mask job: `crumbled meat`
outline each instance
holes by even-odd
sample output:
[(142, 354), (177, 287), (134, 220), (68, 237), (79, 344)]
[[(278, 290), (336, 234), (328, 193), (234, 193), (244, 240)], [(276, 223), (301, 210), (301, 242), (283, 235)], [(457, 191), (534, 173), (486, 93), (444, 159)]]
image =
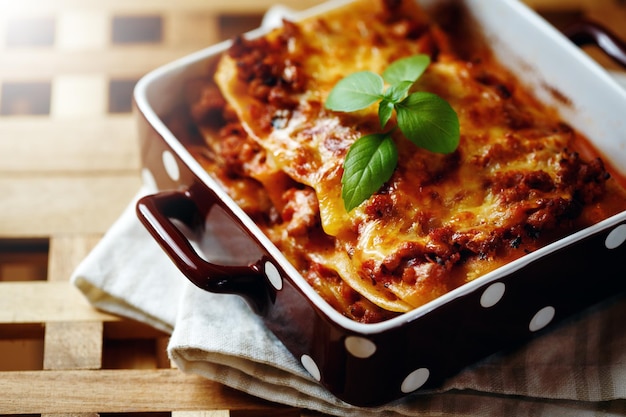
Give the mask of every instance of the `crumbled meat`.
[(313, 228), (319, 224), (319, 206), (316, 195), (313, 189), (309, 188), (299, 189), (291, 188), (284, 193), (283, 197), (286, 202), (282, 211), (282, 219), (287, 225), (287, 230), (290, 235), (294, 236), (305, 235)]
[(248, 94), (261, 101), (281, 107), (294, 107), (290, 97), (291, 93), (303, 91), (306, 80), (300, 68), (300, 64), (295, 56), (290, 55), (288, 46), (291, 40), (298, 35), (298, 27), (291, 22), (284, 20), (284, 29), (279, 37), (271, 41), (266, 38), (247, 39), (241, 36), (235, 38), (232, 46), (229, 50), (229, 55), (237, 61), (238, 76), (248, 87)]
[(365, 207), (365, 213), (372, 219), (379, 219), (387, 217), (393, 214), (394, 207), (393, 206), (393, 201), (392, 197), (388, 194), (375, 194), (367, 203)]
[(577, 152), (566, 152), (560, 161), (559, 179), (565, 185), (572, 187), (575, 198), (584, 204), (588, 204), (594, 201), (605, 192), (605, 184), (610, 176), (600, 158), (594, 159), (587, 163), (581, 159)]
[(220, 136), (221, 140), (219, 144), (219, 149), (220, 155), (223, 159), (224, 166), (232, 176), (243, 176), (249, 174), (247, 166), (261, 150), (257, 143), (250, 139), (239, 123), (231, 123), (220, 130)]

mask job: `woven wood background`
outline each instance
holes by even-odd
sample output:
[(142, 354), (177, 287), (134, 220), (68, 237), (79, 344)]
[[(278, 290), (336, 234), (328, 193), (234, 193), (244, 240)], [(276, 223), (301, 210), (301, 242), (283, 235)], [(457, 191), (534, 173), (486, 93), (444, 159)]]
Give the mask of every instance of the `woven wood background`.
[[(140, 186), (140, 163), (133, 116), (131, 112), (131, 92), (136, 81), (148, 71), (177, 58), (257, 26), (272, 1), (238, 0), (219, 2), (201, 0), (0, 0), (0, 415), (91, 415), (112, 413), (186, 416), (299, 416), (300, 410), (273, 405), (173, 369), (164, 352), (168, 336), (148, 327), (94, 310), (68, 282), (70, 274), (116, 219)], [(626, 2), (619, 0), (527, 0), (529, 4), (559, 27), (585, 16), (601, 21), (626, 38)], [(299, 10), (320, 2), (312, 0), (289, 0), (281, 3)], [(610, 70), (618, 66), (590, 47), (587, 51)]]

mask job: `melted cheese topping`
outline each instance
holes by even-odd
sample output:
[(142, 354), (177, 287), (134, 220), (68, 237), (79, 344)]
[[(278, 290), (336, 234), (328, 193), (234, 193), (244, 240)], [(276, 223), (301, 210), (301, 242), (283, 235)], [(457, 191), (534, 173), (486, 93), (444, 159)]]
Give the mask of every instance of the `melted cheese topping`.
[[(377, 129), (378, 118), (374, 106), (348, 121), (345, 116), (327, 112), (322, 105), (330, 91), (340, 79), (355, 71), (368, 70), (381, 73), (388, 63), (400, 57), (420, 53), (429, 53), (428, 46), (407, 38), (389, 38), (388, 33), (389, 27), (386, 20), (391, 18), (381, 2), (362, 2), (353, 3), (347, 10), (340, 9), (319, 18), (315, 17), (291, 26), (288, 39), (283, 38), (285, 30), (273, 31), (263, 41), (262, 48), (270, 65), (280, 65), (283, 70), (273, 76), (289, 81), (296, 74), (305, 74), (304, 85), (297, 91), (287, 91), (289, 102), (275, 108), (267, 108), (267, 102), (249, 94), (249, 79), (240, 76), (240, 57), (225, 55), (221, 61), (216, 76), (216, 80), (228, 102), (233, 106), (248, 133), (265, 148), (278, 169), (285, 171), (292, 178), (315, 189), (319, 200), (323, 227), (328, 234), (337, 235), (351, 223), (349, 215), (345, 212), (340, 194), (343, 156), (352, 142), (363, 134)], [(417, 27), (425, 29), (426, 20), (421, 11), (405, 5), (398, 13), (407, 13)], [(268, 116), (272, 121), (272, 127), (267, 125)], [(260, 113), (267, 117), (258, 117)]]
[[(348, 316), (364, 321), (376, 321), (388, 316), (377, 311), (407, 312), (572, 230), (584, 207), (599, 200), (605, 191), (606, 171), (600, 160), (583, 161), (573, 150), (579, 135), (561, 122), (554, 112), (541, 106), (516, 80), (486, 54), (466, 61), (455, 53), (448, 38), (413, 2), (360, 1), (329, 13), (286, 25), (256, 40), (238, 39), (220, 61), (214, 79), (225, 101), (223, 107), (234, 112), (233, 122), (243, 128), (238, 140), (258, 148), (242, 175), (256, 180), (271, 200), (256, 209), (272, 219), (271, 209), (280, 212), (278, 220), (268, 220), (263, 229), (321, 293)], [(447, 100), (458, 113), (462, 136), (458, 150), (450, 155), (434, 154), (416, 147), (397, 132), (394, 137), (399, 153), (399, 164), (391, 179), (365, 203), (348, 213), (341, 198), (342, 163), (348, 148), (359, 137), (379, 130), (376, 106), (349, 115), (325, 110), (323, 102), (338, 80), (361, 69), (381, 73), (391, 61), (419, 53), (430, 54), (432, 63), (413, 89), (435, 93)], [(231, 174), (220, 177), (233, 195), (260, 194), (256, 187), (234, 187)], [(224, 135), (206, 134), (217, 149)], [(364, 308), (375, 313), (354, 312)], [(626, 204), (622, 192), (619, 201)]]

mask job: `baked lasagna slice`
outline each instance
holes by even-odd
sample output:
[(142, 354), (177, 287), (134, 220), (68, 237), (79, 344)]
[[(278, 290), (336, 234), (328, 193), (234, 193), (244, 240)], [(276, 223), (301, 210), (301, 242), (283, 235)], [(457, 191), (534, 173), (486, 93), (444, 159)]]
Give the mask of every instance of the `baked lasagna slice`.
[[(451, 46), (456, 42), (412, 1), (359, 0), (339, 9), (295, 23), (286, 21), (283, 26), (257, 39), (237, 38), (219, 61), (209, 96), (217, 98), (226, 120), (219, 133), (205, 133), (213, 154), (206, 160), (227, 162), (229, 168), (221, 180), (260, 220), (261, 227), (319, 292), (346, 315), (358, 321), (374, 321), (414, 309), (580, 226), (581, 219), (607, 214), (594, 212), (595, 203), (604, 197), (608, 174), (600, 158), (583, 159), (576, 150), (582, 138), (551, 111), (540, 104), (482, 48), (461, 54)], [(342, 165), (349, 146), (360, 137), (380, 130), (376, 107), (350, 114), (328, 111), (323, 104), (337, 81), (362, 69), (380, 74), (393, 60), (417, 54), (428, 54), (432, 62), (413, 89), (435, 93), (449, 102), (459, 117), (462, 138), (456, 152), (441, 155), (418, 148), (395, 130), (393, 138), (399, 153), (397, 170), (381, 189), (355, 209), (346, 212), (341, 196)]]

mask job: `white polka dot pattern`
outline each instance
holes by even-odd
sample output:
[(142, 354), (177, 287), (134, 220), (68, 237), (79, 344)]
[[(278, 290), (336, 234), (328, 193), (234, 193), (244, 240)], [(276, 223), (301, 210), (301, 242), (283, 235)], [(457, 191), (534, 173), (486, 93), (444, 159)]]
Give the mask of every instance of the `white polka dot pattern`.
[(501, 282), (497, 282), (489, 286), (483, 293), (480, 299), (480, 303), (482, 307), (487, 308), (492, 307), (498, 303), (502, 298), (504, 294), (505, 290), (505, 284)]
[(551, 306), (547, 306), (537, 312), (531, 320), (529, 325), (529, 329), (531, 332), (535, 332), (547, 326), (553, 319), (555, 315), (555, 309)]
[(626, 242), (626, 224), (622, 224), (610, 232), (605, 241), (605, 244), (607, 248), (612, 250), (617, 248)]
[(165, 150), (162, 155), (162, 162), (166, 172), (170, 178), (174, 181), (178, 181), (180, 178), (180, 172), (179, 167), (173, 154), (169, 150)]
[(303, 355), (301, 358), (301, 362), (303, 366), (315, 380), (319, 382), (321, 379), (321, 374), (319, 368), (315, 362), (311, 357), (307, 355)]
[(275, 265), (270, 262), (265, 262), (265, 273), (268, 279), (272, 285), (276, 290), (281, 290), (283, 285), (282, 278), (278, 270)]
[(348, 336), (345, 340), (344, 344), (348, 352), (355, 357), (364, 359), (372, 356), (376, 352), (377, 348), (375, 344), (371, 341), (367, 339), (362, 337), (352, 336)]
[(430, 375), (430, 371), (426, 368), (419, 368), (408, 375), (404, 380), (401, 385), (401, 391), (404, 393), (409, 393), (414, 391), (418, 389), (424, 385), (427, 381)]

